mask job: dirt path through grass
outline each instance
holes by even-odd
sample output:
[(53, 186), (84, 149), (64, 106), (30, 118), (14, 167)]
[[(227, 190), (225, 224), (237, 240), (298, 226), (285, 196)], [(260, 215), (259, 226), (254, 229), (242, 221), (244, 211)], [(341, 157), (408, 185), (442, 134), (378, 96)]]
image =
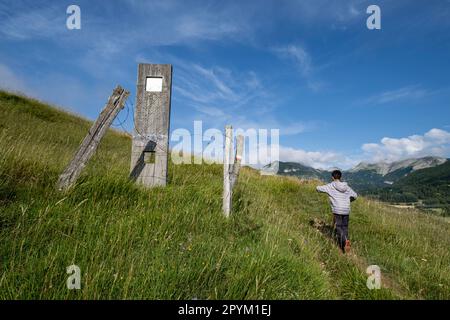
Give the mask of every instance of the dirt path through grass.
[[(365, 258), (359, 255), (353, 247), (349, 254), (342, 253), (338, 248), (336, 242), (332, 238), (332, 226), (327, 224), (324, 220), (314, 218), (310, 223), (312, 227), (319, 231), (322, 235), (323, 240), (329, 243), (333, 247), (332, 250), (335, 249), (342, 256), (353, 263), (362, 273), (366, 273), (367, 268), (369, 264)], [(381, 276), (381, 283), (382, 287), (393, 291), (395, 295), (402, 299), (408, 299), (408, 295), (405, 290), (400, 284), (395, 281), (389, 273), (383, 272)], [(417, 297), (418, 299), (422, 299), (421, 297)]]

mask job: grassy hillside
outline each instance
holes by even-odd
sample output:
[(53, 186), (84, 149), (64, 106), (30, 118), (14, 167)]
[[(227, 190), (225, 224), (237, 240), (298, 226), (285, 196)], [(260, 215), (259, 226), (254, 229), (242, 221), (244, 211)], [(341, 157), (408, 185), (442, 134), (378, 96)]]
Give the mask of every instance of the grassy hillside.
[[(130, 137), (110, 130), (74, 189), (66, 193), (56, 192), (54, 188), (58, 175), (68, 163), (90, 126), (88, 122), (35, 101), (0, 91), (0, 254), (1, 258), (0, 299), (230, 299), (450, 299), (450, 225), (447, 219), (391, 208), (378, 203), (360, 199), (354, 203), (350, 229), (354, 250), (351, 256), (343, 256), (326, 235), (310, 224), (315, 219), (330, 221), (327, 199), (314, 191), (315, 183), (300, 184), (295, 178), (279, 177), (262, 177), (251, 169), (243, 169), (236, 189), (232, 216), (228, 220), (221, 215), (222, 167), (217, 165), (170, 165), (170, 183), (168, 187), (149, 190), (139, 188), (128, 180), (130, 149)], [(378, 264), (382, 271), (383, 289), (367, 290), (365, 269), (372, 264)], [(82, 271), (81, 290), (69, 291), (66, 287), (66, 266), (77, 264)]]
[(377, 194), (382, 201), (403, 202), (416, 202), (420, 201), (423, 208), (431, 208), (439, 211), (444, 215), (450, 216), (450, 160), (438, 166), (424, 169), (413, 172), (407, 176), (400, 179), (391, 187), (378, 190)]

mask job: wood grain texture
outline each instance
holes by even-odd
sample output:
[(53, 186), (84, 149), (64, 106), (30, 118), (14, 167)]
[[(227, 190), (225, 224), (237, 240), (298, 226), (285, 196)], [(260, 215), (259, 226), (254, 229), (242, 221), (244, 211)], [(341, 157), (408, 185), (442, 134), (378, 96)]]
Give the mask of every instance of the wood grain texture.
[[(171, 100), (172, 70), (172, 66), (167, 64), (138, 64), (138, 70), (136, 100), (136, 107), (134, 116), (135, 128), (133, 136), (131, 161), (130, 176), (134, 181), (147, 187), (164, 186), (167, 184), (168, 151), (169, 143), (170, 116)], [(162, 77), (162, 92), (150, 92), (146, 91), (146, 80), (150, 77)], [(152, 157), (154, 163), (149, 163), (145, 161), (147, 152), (155, 153)]]
[(244, 147), (244, 136), (239, 134), (236, 138), (236, 153), (235, 160), (232, 166), (231, 175), (231, 189), (233, 189), (235, 184), (237, 181), (239, 175), (239, 171), (240, 171)]
[(230, 214), (231, 210), (232, 198), (231, 175), (230, 174), (232, 154), (232, 137), (233, 133), (232, 130), (232, 126), (226, 126), (225, 131), (225, 142), (224, 159), (223, 163), (224, 167), (224, 173), (223, 196), (223, 213), (227, 218)]
[(98, 145), (118, 114), (123, 108), (126, 100), (130, 93), (117, 85), (104, 108), (84, 139), (74, 157), (70, 163), (60, 176), (56, 187), (60, 190), (66, 190), (73, 186), (84, 168), (97, 149)]

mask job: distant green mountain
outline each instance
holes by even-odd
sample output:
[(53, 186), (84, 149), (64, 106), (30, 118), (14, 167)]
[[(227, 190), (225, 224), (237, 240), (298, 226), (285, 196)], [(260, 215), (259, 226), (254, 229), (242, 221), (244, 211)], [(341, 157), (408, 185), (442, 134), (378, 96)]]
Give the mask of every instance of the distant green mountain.
[(298, 163), (292, 162), (281, 162), (280, 160), (279, 165), (278, 174), (286, 176), (296, 176), (303, 179), (308, 179), (327, 180), (330, 175), (328, 171), (317, 169)]
[[(408, 159), (389, 163), (385, 162), (375, 163), (361, 163), (349, 170), (343, 172), (343, 179), (351, 184), (354, 189), (360, 193), (370, 193), (377, 189), (392, 186), (394, 183), (413, 172), (419, 171), (423, 169), (435, 167), (447, 162), (447, 159), (438, 157), (424, 157), (416, 159)], [(313, 168), (300, 163), (290, 162), (279, 162), (278, 174), (281, 175), (295, 176), (304, 179), (317, 179), (325, 182), (331, 180), (331, 170), (322, 170)]]
[(450, 214), (450, 161), (447, 161), (440, 165), (415, 171), (406, 176), (402, 177), (391, 186), (386, 188), (381, 188), (373, 192), (379, 199), (384, 201), (404, 203), (405, 202), (419, 203), (417, 206), (427, 209), (442, 209), (446, 215)]
[[(347, 181), (352, 187), (356, 191), (361, 194), (375, 197), (383, 201), (395, 203), (414, 203), (416, 207), (441, 209), (447, 215), (450, 211), (450, 160), (438, 157), (424, 157), (417, 159), (410, 159), (389, 163), (384, 162), (371, 164), (367, 163), (361, 163), (349, 170), (343, 172), (343, 180)], [(331, 177), (331, 170), (322, 170), (313, 168), (302, 164), (290, 162), (279, 162), (279, 166), (278, 175), (291, 176), (295, 176), (302, 179), (317, 179), (326, 182), (330, 181)]]

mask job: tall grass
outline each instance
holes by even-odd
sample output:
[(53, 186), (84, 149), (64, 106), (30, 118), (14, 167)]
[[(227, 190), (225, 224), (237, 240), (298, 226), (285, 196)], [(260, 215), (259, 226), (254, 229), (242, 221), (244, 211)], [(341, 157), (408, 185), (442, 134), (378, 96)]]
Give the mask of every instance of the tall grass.
[[(221, 214), (222, 168), (217, 165), (169, 165), (169, 185), (165, 188), (143, 189), (128, 180), (131, 142), (127, 135), (110, 130), (74, 188), (65, 193), (56, 192), (54, 187), (59, 174), (70, 160), (90, 126), (89, 122), (33, 100), (5, 92), (0, 92), (0, 253), (1, 259), (0, 298), (6, 299), (346, 299), (449, 298), (450, 228), (448, 221), (414, 212), (389, 208), (381, 204), (359, 199), (353, 209), (350, 230), (354, 246), (354, 256), (343, 256), (331, 240), (309, 224), (315, 218), (329, 220), (328, 205), (325, 198), (315, 193), (313, 183), (300, 184), (296, 179), (260, 176), (253, 170), (244, 167), (235, 190), (232, 215), (228, 220)], [(369, 290), (366, 285), (365, 267), (375, 263), (382, 268), (384, 288), (380, 290)], [(77, 264), (81, 270), (81, 290), (68, 290), (66, 286), (66, 266)]]

